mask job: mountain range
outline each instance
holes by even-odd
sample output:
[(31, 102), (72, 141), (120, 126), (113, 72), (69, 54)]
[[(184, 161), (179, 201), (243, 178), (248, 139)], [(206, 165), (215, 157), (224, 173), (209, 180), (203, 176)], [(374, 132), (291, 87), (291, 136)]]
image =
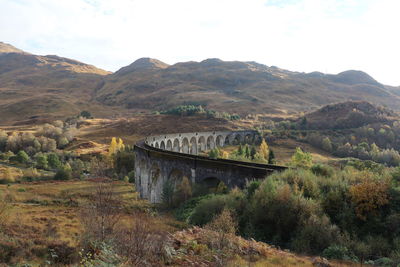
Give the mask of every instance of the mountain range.
[(334, 75), (317, 72), (307, 73), (295, 72), (253, 62), (225, 61), (218, 59), (209, 59), (199, 62), (190, 61), (169, 65), (156, 59), (142, 58), (113, 73), (78, 61), (53, 55), (42, 56), (30, 54), (0, 41), (0, 123), (46, 119), (50, 117), (64, 117), (78, 114), (82, 110), (89, 110), (96, 116), (116, 116), (120, 114), (131, 114), (135, 112), (160, 111), (180, 105), (195, 104), (211, 109), (244, 115), (257, 113), (285, 115), (314, 110), (323, 105), (351, 100), (364, 100), (396, 110), (400, 110), (400, 87), (383, 85), (362, 71), (350, 70)]

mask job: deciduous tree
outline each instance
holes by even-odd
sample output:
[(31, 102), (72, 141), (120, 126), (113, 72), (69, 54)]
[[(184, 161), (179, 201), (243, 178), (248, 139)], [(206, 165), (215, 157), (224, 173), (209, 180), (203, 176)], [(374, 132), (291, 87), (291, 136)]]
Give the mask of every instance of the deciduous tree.
[(307, 152), (303, 152), (301, 148), (297, 147), (296, 150), (291, 159), (291, 165), (294, 167), (298, 167), (307, 169), (311, 168), (312, 164), (313, 164), (312, 160), (312, 156), (311, 154)]
[(269, 156), (269, 149), (268, 145), (265, 140), (266, 139), (263, 139), (260, 146), (260, 153), (262, 157), (266, 160), (268, 160)]
[(383, 181), (373, 181), (368, 179), (360, 183), (352, 186), (351, 186), (349, 190), (352, 202), (354, 203), (357, 217), (362, 220), (366, 220), (368, 215), (373, 215), (377, 214), (378, 209), (384, 205), (388, 204), (389, 200), (388, 195), (388, 184)]

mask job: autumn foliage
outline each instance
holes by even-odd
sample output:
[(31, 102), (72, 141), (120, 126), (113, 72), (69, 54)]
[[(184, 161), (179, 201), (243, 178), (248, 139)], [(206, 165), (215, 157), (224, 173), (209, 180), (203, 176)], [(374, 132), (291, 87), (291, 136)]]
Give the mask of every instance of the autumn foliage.
[(352, 202), (355, 206), (355, 211), (358, 218), (365, 221), (369, 215), (376, 215), (378, 209), (383, 206), (389, 203), (389, 198), (388, 193), (389, 185), (384, 181), (375, 181), (368, 179), (355, 185), (350, 186), (349, 191), (351, 198)]

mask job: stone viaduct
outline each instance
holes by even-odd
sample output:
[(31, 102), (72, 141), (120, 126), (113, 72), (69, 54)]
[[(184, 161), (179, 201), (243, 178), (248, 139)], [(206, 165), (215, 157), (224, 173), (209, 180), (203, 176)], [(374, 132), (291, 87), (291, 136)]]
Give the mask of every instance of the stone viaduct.
[(238, 187), (243, 188), (248, 180), (265, 178), (274, 171), (279, 171), (285, 169), (286, 167), (276, 165), (252, 163), (225, 159), (212, 159), (198, 154), (205, 151), (218, 147), (223, 147), (228, 145), (251, 144), (259, 144), (263, 138), (255, 131), (215, 131), (213, 132), (203, 132), (168, 134), (148, 137), (135, 145), (135, 163), (136, 185), (141, 197), (149, 200), (153, 203), (158, 203), (162, 201), (162, 193), (163, 187), (166, 181), (171, 181), (174, 186), (178, 185), (185, 175), (192, 183), (200, 183), (210, 187), (214, 187), (221, 181), (225, 183), (229, 188)]

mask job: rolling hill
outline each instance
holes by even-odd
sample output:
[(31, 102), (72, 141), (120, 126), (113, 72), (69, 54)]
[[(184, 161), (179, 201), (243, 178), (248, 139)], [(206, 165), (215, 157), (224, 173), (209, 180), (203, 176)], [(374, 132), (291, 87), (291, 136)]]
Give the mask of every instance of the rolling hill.
[(169, 65), (156, 59), (142, 58), (112, 73), (78, 61), (53, 55), (43, 56), (34, 55), (0, 42), (0, 115), (0, 124), (23, 120), (27, 121), (75, 115), (83, 109), (89, 110), (96, 116), (116, 116), (120, 114), (130, 114), (137, 111), (159, 111), (185, 104), (200, 104), (210, 109), (244, 115), (254, 113), (285, 115), (294, 114), (300, 111), (309, 112), (323, 105), (352, 100), (362, 100), (400, 110), (400, 88), (382, 85), (364, 72), (352, 70), (333, 75), (318, 72), (306, 73), (294, 72), (253, 62), (225, 61), (218, 59), (209, 59), (199, 62), (185, 62)]
[(337, 129), (356, 128), (370, 124), (376, 123), (383, 124), (390, 122), (397, 118), (397, 114), (391, 110), (380, 106), (376, 106), (366, 101), (347, 101), (339, 103), (327, 105), (315, 111), (309, 113), (298, 120), (300, 122), (306, 119), (307, 129), (314, 129), (322, 130), (327, 129)]
[[(366, 73), (359, 71), (347, 71), (334, 75), (326, 75), (318, 72), (310, 73), (303, 73), (293, 72), (252, 62), (228, 62), (217, 59), (208, 59), (201, 62), (185, 62), (166, 67), (167, 64), (155, 65), (151, 68), (139, 68), (145, 59), (141, 59), (129, 66), (139, 65), (130, 72), (124, 68), (108, 76), (103, 87), (99, 89), (96, 95), (99, 101), (108, 105), (120, 105), (130, 108), (142, 108), (151, 107), (157, 110), (162, 110), (178, 105), (191, 103), (204, 105), (211, 109), (242, 114), (257, 113), (279, 113), (284, 114), (302, 111), (310, 111), (322, 105), (350, 100), (364, 100), (398, 109), (400, 102), (400, 98), (395, 89), (390, 89), (376, 81)], [(149, 64), (155, 60), (147, 59)]]
[(15, 48), (8, 44), (0, 43), (0, 122), (8, 122), (16, 120), (25, 120), (33, 118), (63, 117), (77, 114), (81, 109), (107, 109), (103, 105), (91, 100), (96, 87), (101, 83), (103, 79), (109, 72), (97, 68), (77, 61), (52, 55), (46, 56), (39, 56), (30, 54)]

